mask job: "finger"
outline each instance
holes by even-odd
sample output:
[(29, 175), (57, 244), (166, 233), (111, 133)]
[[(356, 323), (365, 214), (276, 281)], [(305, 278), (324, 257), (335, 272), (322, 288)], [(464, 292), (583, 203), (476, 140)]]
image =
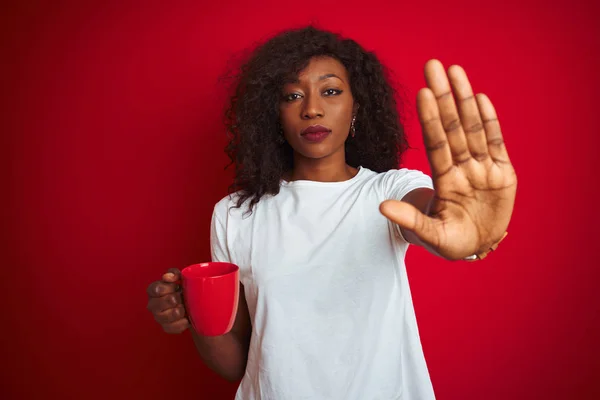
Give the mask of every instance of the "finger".
[(147, 293), (149, 297), (161, 297), (167, 294), (176, 292), (179, 288), (177, 284), (173, 283), (169, 283), (162, 281), (157, 281), (150, 284), (147, 289)]
[(425, 66), (425, 77), (428, 87), (431, 89), (437, 100), (441, 121), (447, 136), (450, 148), (454, 160), (458, 165), (471, 159), (465, 136), (449, 82), (443, 66), (439, 60), (429, 60)]
[(181, 333), (190, 327), (190, 324), (187, 318), (184, 318), (172, 323), (164, 325), (162, 325), (165, 332), (172, 334), (177, 334)]
[(423, 138), (428, 158), (432, 170), (432, 174), (436, 179), (448, 172), (453, 167), (453, 162), (447, 137), (442, 125), (440, 118), (438, 106), (433, 92), (427, 88), (422, 88), (417, 95), (417, 105), (420, 122), (423, 133)]
[(163, 281), (172, 283), (181, 280), (181, 273), (179, 269), (175, 268), (171, 268), (162, 277)]
[(437, 247), (440, 241), (439, 228), (436, 221), (432, 218), (427, 216), (411, 204), (402, 201), (394, 200), (386, 200), (380, 204), (380, 211), (384, 216), (404, 229), (414, 232), (419, 239), (424, 243)]
[(463, 68), (457, 65), (452, 65), (448, 71), (448, 76), (458, 104), (458, 110), (463, 129), (466, 139), (468, 148), (472, 157), (479, 161), (483, 161), (489, 157), (487, 149), (488, 148), (484, 129), (478, 105), (466, 73)]
[(476, 98), (483, 122), (486, 135), (488, 151), (494, 162), (509, 163), (510, 161), (501, 130), (497, 115), (494, 106), (488, 97), (484, 94), (478, 94)]
[(172, 323), (177, 321), (185, 317), (185, 309), (183, 305), (178, 305), (180, 306), (163, 311), (154, 314), (154, 317), (157, 322), (162, 325)]
[(151, 311), (154, 314), (177, 307), (183, 304), (182, 296), (180, 292), (176, 292), (160, 297), (154, 297), (150, 298), (148, 302), (147, 309)]

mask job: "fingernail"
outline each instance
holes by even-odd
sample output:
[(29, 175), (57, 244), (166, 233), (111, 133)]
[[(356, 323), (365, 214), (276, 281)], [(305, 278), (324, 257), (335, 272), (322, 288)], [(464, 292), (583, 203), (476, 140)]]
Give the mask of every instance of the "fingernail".
[(166, 273), (165, 276), (165, 278), (169, 279), (173, 279), (174, 278), (174, 274), (172, 273)]

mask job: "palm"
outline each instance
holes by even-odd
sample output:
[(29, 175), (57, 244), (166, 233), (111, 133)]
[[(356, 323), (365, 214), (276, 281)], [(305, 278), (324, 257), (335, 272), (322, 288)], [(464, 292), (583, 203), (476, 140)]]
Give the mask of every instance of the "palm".
[(505, 148), (495, 110), (490, 101), (485, 95), (474, 96), (468, 79), (463, 69), (457, 66), (450, 67), (447, 76), (440, 61), (432, 60), (425, 65), (425, 75), (428, 87), (418, 93), (417, 104), (435, 190), (435, 196), (428, 215), (419, 212), (412, 206), (400, 203), (393, 206), (403, 208), (403, 212), (393, 212), (394, 217), (387, 216), (404, 228), (413, 231), (423, 242), (436, 250), (440, 255), (452, 259), (458, 259), (486, 249), (501, 238), (507, 227), (512, 214), (516, 191), (516, 175)]

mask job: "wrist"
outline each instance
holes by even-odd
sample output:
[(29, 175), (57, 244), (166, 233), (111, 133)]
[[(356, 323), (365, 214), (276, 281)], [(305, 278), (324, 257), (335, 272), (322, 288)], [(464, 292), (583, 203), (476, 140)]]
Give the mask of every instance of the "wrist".
[(504, 239), (508, 234), (508, 232), (505, 232), (502, 237), (498, 241), (493, 244), (486, 250), (477, 253), (470, 256), (464, 258), (463, 260), (466, 261), (470, 261), (470, 262), (482, 260), (487, 257), (490, 253), (496, 250), (498, 246)]

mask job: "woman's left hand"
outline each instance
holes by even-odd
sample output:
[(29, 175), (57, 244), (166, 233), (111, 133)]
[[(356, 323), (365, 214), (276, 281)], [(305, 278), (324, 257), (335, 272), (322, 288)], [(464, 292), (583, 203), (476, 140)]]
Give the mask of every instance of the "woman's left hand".
[(489, 98), (483, 94), (474, 95), (465, 71), (459, 66), (451, 66), (446, 73), (442, 64), (436, 60), (430, 60), (425, 66), (425, 76), (428, 88), (422, 88), (417, 97), (418, 112), (423, 132), (424, 141), (431, 169), (435, 193), (430, 206), (429, 213), (425, 214), (409, 203), (392, 200), (384, 201), (380, 207), (382, 214), (405, 230), (412, 231), (424, 245), (447, 259), (460, 259), (487, 250), (502, 238), (507, 228), (513, 211), (517, 185), (517, 178), (506, 149), (495, 110)]

